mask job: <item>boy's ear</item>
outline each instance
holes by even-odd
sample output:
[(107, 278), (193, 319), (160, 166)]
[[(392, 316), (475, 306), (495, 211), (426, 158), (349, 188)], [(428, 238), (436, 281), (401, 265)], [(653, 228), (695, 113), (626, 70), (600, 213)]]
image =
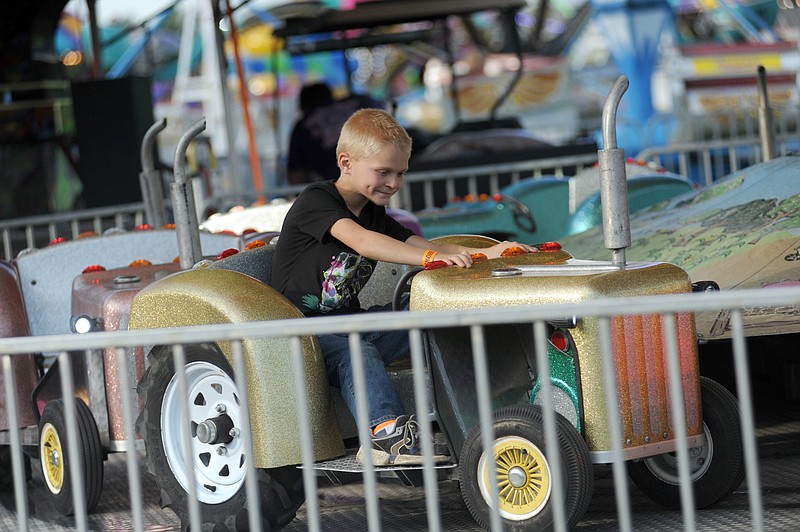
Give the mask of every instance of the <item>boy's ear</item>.
[(352, 160), (347, 152), (343, 152), (338, 155), (338, 165), (342, 172), (348, 173), (350, 172)]

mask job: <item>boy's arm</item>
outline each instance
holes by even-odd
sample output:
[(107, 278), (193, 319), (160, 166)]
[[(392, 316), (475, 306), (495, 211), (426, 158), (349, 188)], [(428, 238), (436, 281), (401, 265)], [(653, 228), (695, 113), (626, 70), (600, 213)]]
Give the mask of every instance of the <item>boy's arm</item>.
[(481, 253), (487, 256), (487, 258), (498, 258), (505, 249), (513, 247), (518, 247), (523, 249), (527, 252), (539, 251), (536, 247), (515, 242), (504, 241), (490, 247), (484, 248), (474, 248), (449, 244), (437, 244), (417, 235), (413, 235), (405, 242), (413, 246), (425, 249), (431, 249), (445, 256), (452, 254), (461, 253), (474, 254)]
[(335, 222), (330, 229), (331, 235), (360, 254), (375, 260), (412, 265), (422, 265), (426, 250), (432, 250), (438, 253), (437, 260), (443, 260), (449, 263), (468, 268), (472, 262), (470, 253), (485, 253), (490, 259), (499, 256), (503, 249), (517, 245), (527, 250), (536, 250), (528, 246), (506, 242), (487, 248), (482, 249), (436, 244), (416, 235), (412, 235), (405, 243), (383, 234), (365, 229), (351, 219), (343, 218)]
[[(378, 232), (367, 230), (351, 219), (343, 218), (336, 221), (330, 228), (330, 234), (337, 239), (360, 254), (375, 260), (412, 265), (422, 265), (426, 249), (432, 248), (419, 247), (405, 243)], [(464, 256), (451, 261), (462, 266), (468, 266), (471, 262), (468, 256)]]

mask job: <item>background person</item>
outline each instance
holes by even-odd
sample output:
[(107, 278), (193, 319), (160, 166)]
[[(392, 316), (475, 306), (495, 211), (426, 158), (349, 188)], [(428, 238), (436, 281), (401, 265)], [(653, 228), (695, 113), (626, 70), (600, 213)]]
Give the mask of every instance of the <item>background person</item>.
[(289, 184), (299, 184), (316, 181), (335, 179), (340, 175), (336, 160), (336, 146), (342, 125), (357, 109), (369, 107), (380, 107), (379, 102), (365, 96), (353, 95), (340, 100), (335, 100), (329, 86), (323, 82), (304, 86), (300, 93), (299, 104), (302, 115), (293, 128), (290, 139), (287, 166), (287, 180)]

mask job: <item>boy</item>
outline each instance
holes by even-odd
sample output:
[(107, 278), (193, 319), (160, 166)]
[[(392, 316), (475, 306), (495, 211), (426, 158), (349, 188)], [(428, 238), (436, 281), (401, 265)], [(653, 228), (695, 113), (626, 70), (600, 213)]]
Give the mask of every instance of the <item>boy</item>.
[[(418, 236), (385, 214), (385, 207), (402, 185), (411, 152), (411, 139), (403, 128), (386, 112), (375, 109), (363, 109), (354, 113), (342, 127), (336, 151), (340, 175), (337, 180), (311, 184), (299, 195), (285, 218), (273, 262), (273, 285), (308, 316), (344, 314), (362, 311), (357, 295), (369, 278), (377, 260), (412, 265), (424, 265), (435, 259), (461, 267), (471, 267), (471, 253), (483, 253), (489, 258), (498, 257), (507, 247), (518, 246), (528, 251), (537, 251), (532, 247), (506, 241), (489, 248), (472, 249), (461, 246), (436, 244)], [(372, 460), (375, 465), (422, 464), (414, 416), (405, 416), (402, 402), (386, 371), (386, 365), (410, 353), (407, 331), (384, 331), (362, 334), (361, 341), (367, 385), (370, 423), (373, 436)], [(340, 387), (344, 399), (354, 417), (356, 410), (348, 336), (343, 335), (320, 335), (319, 339), (330, 384)], [(357, 455), (362, 462), (368, 453), (362, 447)], [(447, 461), (447, 456), (435, 456), (435, 461)]]

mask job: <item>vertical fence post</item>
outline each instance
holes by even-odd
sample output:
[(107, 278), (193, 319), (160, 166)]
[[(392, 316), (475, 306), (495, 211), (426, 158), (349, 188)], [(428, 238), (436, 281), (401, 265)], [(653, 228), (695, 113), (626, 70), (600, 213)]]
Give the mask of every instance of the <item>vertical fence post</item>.
[(143, 507), (142, 486), (136, 454), (134, 422), (134, 414), (132, 396), (133, 389), (128, 373), (127, 349), (123, 348), (116, 348), (119, 371), (118, 375), (122, 401), (124, 430), (127, 444), (126, 460), (131, 508), (133, 530), (139, 531), (143, 529)]
[[(352, 371), (352, 376), (356, 399), (357, 421), (360, 444), (365, 450), (371, 450), (372, 444), (369, 423), (369, 418), (365, 372), (361, 344), (361, 337), (359, 333), (355, 332), (349, 334), (349, 341)], [(381, 528), (378, 500), (377, 483), (376, 475), (370, 452), (363, 465), (364, 484), (368, 529), (373, 532), (379, 532)]]
[[(249, 397), (243, 348), (241, 340), (236, 340), (231, 343), (232, 350), (235, 381), (240, 400), (244, 413), (239, 421), (239, 436), (242, 440), (244, 448), (246, 469), (245, 486), (247, 496), (248, 526), (250, 531), (258, 531), (262, 530), (260, 503), (256, 473), (252, 431), (250, 420)], [(305, 412), (306, 408), (301, 408), (301, 412)]]
[(65, 352), (61, 352), (58, 357), (60, 382), (62, 391), (68, 446), (66, 457), (73, 466), (70, 470), (70, 476), (74, 507), (76, 528), (82, 532), (87, 530), (87, 512), (86, 499), (84, 491), (84, 482), (83, 467), (75, 467), (82, 462), (79, 453), (79, 437), (76, 418), (75, 395), (73, 374), (69, 354)]
[(545, 322), (537, 321), (534, 325), (534, 338), (535, 356), (541, 387), (539, 395), (542, 399), (545, 435), (545, 442), (548, 452), (547, 461), (551, 462), (552, 488), (551, 503), (553, 510), (555, 528), (556, 532), (565, 532), (567, 527), (564, 504), (565, 498), (565, 479), (562, 473), (562, 458), (559, 448), (557, 434), (556, 415), (553, 403), (553, 386), (551, 380), (551, 369), (547, 353), (547, 338)]
[(188, 396), (189, 392), (186, 380), (186, 359), (184, 346), (176, 343), (173, 347), (173, 357), (178, 388), (181, 424), (182, 426), (179, 430), (183, 431), (182, 444), (182, 451), (186, 459), (187, 498), (189, 514), (189, 520), (192, 528), (198, 530), (202, 528), (200, 505), (198, 496), (192, 457), (194, 456), (193, 443), (190, 425), (190, 416), (188, 402)]
[(26, 475), (24, 468), (20, 437), (20, 429), (16, 401), (16, 386), (11, 361), (11, 355), (3, 355), (2, 361), (4, 384), (6, 391), (6, 412), (8, 419), (8, 428), (11, 438), (11, 448), (12, 468), (15, 499), (17, 514), (17, 526), (20, 531), (28, 531), (27, 495), (25, 483)]
[(740, 415), (749, 503), (751, 511), (752, 531), (757, 532), (763, 532), (763, 505), (761, 495), (760, 479), (752, 397), (749, 378), (749, 371), (745, 341), (743, 336), (744, 326), (741, 311), (737, 309), (732, 312), (731, 323), (733, 334), (733, 352), (736, 387), (740, 408)]
[(627, 474), (622, 451), (622, 440), (623, 436), (620, 417), (619, 400), (617, 395), (618, 385), (614, 369), (614, 364), (610, 330), (610, 320), (606, 317), (598, 318), (600, 350), (601, 348), (606, 405), (610, 427), (609, 431), (611, 440), (613, 460), (612, 467), (618, 518), (621, 532), (629, 532), (633, 530), (632, 524), (630, 500), (627, 481)]
[(672, 410), (677, 446), (678, 469), (680, 482), (680, 497), (683, 511), (684, 529), (690, 532), (696, 530), (696, 520), (690, 469), (690, 462), (683, 390), (679, 357), (677, 343), (677, 333), (674, 314), (667, 313), (663, 315), (664, 330), (663, 334), (667, 352), (670, 403)]
[[(470, 329), (473, 354), (473, 362), (475, 375), (482, 448), (490, 457), (494, 457), (494, 438), (493, 417), (491, 407), (491, 398), (488, 368), (483, 327), (479, 325), (473, 325)], [(489, 474), (489, 495), (494, 504), (489, 504), (490, 510), (490, 522), (491, 530), (495, 532), (503, 530), (502, 521), (499, 513), (497, 475)], [(493, 473), (495, 469), (494, 460), (490, 460)]]
[(294, 336), (290, 338), (290, 351), (292, 359), (292, 365), (294, 372), (295, 398), (299, 415), (300, 436), (304, 486), (306, 498), (306, 513), (308, 517), (308, 531), (313, 532), (321, 531), (320, 518), (320, 512), (315, 471), (313, 467), (314, 459), (313, 438), (309, 413), (308, 398), (306, 393), (307, 387), (304, 356), (300, 337)]
[(429, 405), (426, 384), (425, 365), (423, 355), (423, 349), (422, 334), (420, 329), (410, 329), (409, 334), (410, 352), (412, 363), (412, 373), (415, 403), (415, 407), (421, 431), (421, 447), (424, 465), (423, 476), (426, 499), (426, 506), (428, 517), (428, 532), (439, 532), (441, 525), (436, 473), (433, 460), (434, 451), (433, 440), (434, 442), (429, 415)]

